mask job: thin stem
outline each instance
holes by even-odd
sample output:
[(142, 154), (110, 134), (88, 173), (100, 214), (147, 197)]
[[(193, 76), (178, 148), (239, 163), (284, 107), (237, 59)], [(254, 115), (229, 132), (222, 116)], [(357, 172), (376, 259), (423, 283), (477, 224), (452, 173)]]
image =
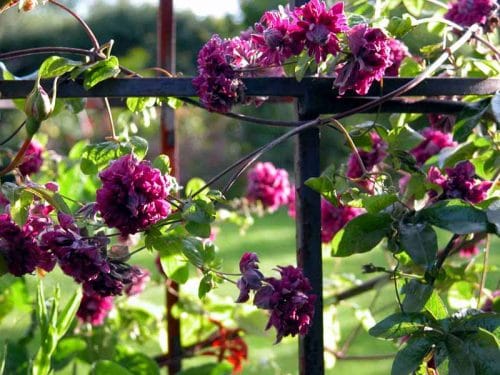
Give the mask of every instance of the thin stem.
[(326, 298), (324, 304), (337, 303), (343, 300), (346, 300), (372, 290), (377, 287), (385, 284), (390, 281), (390, 275), (381, 275), (369, 280), (362, 283), (362, 284), (355, 286), (337, 294), (330, 297)]
[(487, 234), (485, 249), (484, 248), (483, 268), (481, 276), (480, 286), (479, 291), (477, 305), (477, 309), (479, 309), (481, 305), (481, 297), (483, 293), (483, 290), (485, 286), (487, 273), (487, 268), (488, 264), (489, 254), (491, 242), (491, 236)]
[(82, 27), (88, 36), (93, 46), (95, 54), (96, 53), (98, 53), (100, 49), (100, 46), (98, 41), (95, 35), (86, 22), (78, 15), (70, 9), (64, 5), (60, 3), (55, 0), (49, 0), (50, 3), (62, 9), (76, 19)]
[(354, 143), (349, 133), (345, 128), (338, 120), (334, 119), (332, 119), (333, 125), (335, 128), (342, 132), (344, 136), (356, 158), (361, 168), (364, 177), (367, 174), (368, 172), (365, 167), (362, 159), (355, 144)]
[(87, 50), (78, 48), (62, 47), (50, 47), (40, 47), (24, 49), (2, 53), (0, 53), (0, 60), (8, 60), (39, 54), (65, 53), (86, 56), (93, 56), (95, 53), (92, 51)]
[(2, 146), (9, 142), (12, 138), (14, 138), (19, 131), (23, 128), (26, 123), (26, 118), (16, 129), (13, 133), (8, 136), (7, 138), (0, 143), (0, 146)]
[(109, 100), (106, 96), (103, 100), (104, 102), (108, 118), (111, 134), (111, 139), (113, 140), (117, 140), (115, 129), (114, 122), (110, 105)]
[(26, 138), (23, 144), (14, 158), (7, 166), (0, 171), (0, 177), (5, 175), (13, 170), (19, 165), (22, 163), (25, 154), (30, 144), (32, 137), (27, 137), (29, 138)]
[(460, 245), (456, 244), (456, 240), (461, 236), (457, 234), (454, 234), (446, 246), (443, 250), (443, 251), (438, 254), (438, 258), (436, 264), (436, 270), (439, 271), (447, 257), (449, 256), (453, 249), (457, 246), (459, 246)]
[(146, 250), (146, 246), (144, 246), (128, 254), (127, 257), (129, 258), (138, 253), (144, 250), (145, 248)]

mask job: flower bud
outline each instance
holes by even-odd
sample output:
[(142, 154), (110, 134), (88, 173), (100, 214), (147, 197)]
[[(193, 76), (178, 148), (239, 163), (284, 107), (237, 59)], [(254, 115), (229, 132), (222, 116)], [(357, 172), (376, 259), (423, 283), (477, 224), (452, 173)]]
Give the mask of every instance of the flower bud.
[(28, 117), (40, 122), (45, 120), (49, 117), (53, 110), (53, 106), (50, 98), (46, 91), (45, 91), (41, 85), (37, 84), (31, 92), (27, 98), (25, 105), (25, 112)]

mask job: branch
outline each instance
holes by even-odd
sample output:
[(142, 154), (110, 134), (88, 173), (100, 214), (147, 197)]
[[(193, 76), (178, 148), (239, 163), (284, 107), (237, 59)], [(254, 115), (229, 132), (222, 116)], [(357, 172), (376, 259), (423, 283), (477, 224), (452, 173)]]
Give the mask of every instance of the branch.
[(346, 300), (364, 293), (372, 290), (389, 282), (391, 278), (391, 275), (384, 274), (364, 282), (361, 284), (346, 290), (330, 297), (326, 298), (324, 304), (334, 303), (335, 304), (343, 300)]
[(30, 48), (13, 51), (2, 53), (0, 53), (0, 60), (5, 60), (14, 59), (22, 57), (29, 56), (37, 54), (42, 54), (63, 53), (80, 55), (85, 56), (94, 56), (95, 52), (84, 49), (67, 47), (55, 47), (49, 46), (47, 47), (40, 47)]

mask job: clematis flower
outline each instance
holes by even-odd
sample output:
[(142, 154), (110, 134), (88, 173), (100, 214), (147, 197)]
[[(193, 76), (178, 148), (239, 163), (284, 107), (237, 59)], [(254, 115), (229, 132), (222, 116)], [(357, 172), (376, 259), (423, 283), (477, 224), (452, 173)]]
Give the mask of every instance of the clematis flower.
[(109, 296), (102, 296), (92, 291), (85, 290), (78, 310), (76, 314), (79, 319), (83, 322), (87, 322), (94, 326), (98, 326), (103, 324), (105, 319), (113, 307), (113, 297)]
[(36, 141), (32, 140), (29, 145), (25, 153), (23, 161), (19, 166), (19, 170), (22, 175), (25, 176), (31, 175), (39, 172), (43, 163), (42, 155), (43, 149), (42, 145)]
[(425, 163), (430, 157), (439, 153), (443, 148), (448, 147), (453, 147), (458, 144), (453, 140), (452, 134), (443, 132), (430, 128), (426, 128), (422, 131), (422, 135), (426, 138), (422, 142), (410, 151), (410, 152), (415, 158), (418, 164), (421, 165)]
[(292, 37), (298, 44), (305, 40), (305, 46), (308, 50), (309, 56), (314, 56), (317, 63), (325, 60), (328, 54), (337, 55), (340, 50), (338, 34), (348, 30), (347, 19), (344, 13), (344, 6), (343, 2), (336, 3), (328, 10), (325, 1), (316, 0), (312, 0), (299, 7), (294, 9), (294, 14), (297, 20), (291, 32)]
[(448, 10), (444, 17), (449, 20), (464, 27), (468, 27), (474, 24), (486, 25), (489, 17), (493, 15), (498, 6), (494, 0), (458, 0), (448, 4)]
[(254, 253), (245, 252), (242, 256), (240, 260), (239, 266), (242, 276), (237, 282), (237, 286), (240, 290), (240, 294), (236, 302), (239, 303), (248, 301), (249, 295), (250, 290), (258, 290), (262, 286), (263, 274), (259, 270), (258, 262), (259, 262), (258, 256)]
[(102, 296), (121, 295), (134, 281), (138, 277), (142, 274), (141, 270), (135, 266), (131, 266), (122, 262), (112, 260), (108, 260), (107, 264), (109, 268), (109, 271), (104, 270), (103, 272), (99, 272), (96, 277), (84, 283), (84, 288)]
[(99, 176), (102, 182), (102, 187), (97, 190), (96, 196), (97, 208), (107, 225), (118, 229), (124, 236), (135, 233), (146, 228), (169, 215), (170, 211), (170, 205), (166, 200), (170, 187), (168, 179), (157, 169), (152, 167), (148, 161), (138, 161), (133, 155), (125, 155), (111, 163), (109, 167), (101, 172)]
[(260, 201), (264, 207), (270, 212), (276, 211), (279, 207), (288, 203), (290, 198), (292, 189), (288, 178), (288, 174), (286, 170), (277, 168), (271, 162), (258, 162), (248, 175), (247, 197), (251, 202)]
[(339, 92), (342, 96), (346, 91), (351, 89), (361, 95), (366, 95), (370, 87), (374, 80), (380, 81), (384, 75), (387, 69), (394, 65), (394, 58), (397, 54), (393, 54), (391, 47), (391, 40), (379, 28), (371, 28), (364, 24), (358, 24), (347, 32), (347, 39), (351, 55), (346, 62), (338, 67), (336, 71), (337, 76), (334, 84), (339, 87)]
[(439, 169), (433, 166), (429, 169), (427, 179), (430, 182), (440, 186), (444, 190), (440, 195), (432, 189), (429, 193), (429, 198), (437, 200), (458, 198), (474, 204), (482, 201), (486, 199), (488, 190), (492, 185), (492, 181), (481, 181), (475, 178), (475, 169), (473, 164), (468, 161), (462, 161), (456, 164), (454, 168), (446, 168), (446, 175), (442, 174)]
[(399, 76), (399, 69), (402, 62), (405, 58), (410, 56), (407, 46), (402, 42), (398, 40), (390, 37), (388, 43), (390, 48), (392, 64), (386, 68), (385, 73), (386, 76)]

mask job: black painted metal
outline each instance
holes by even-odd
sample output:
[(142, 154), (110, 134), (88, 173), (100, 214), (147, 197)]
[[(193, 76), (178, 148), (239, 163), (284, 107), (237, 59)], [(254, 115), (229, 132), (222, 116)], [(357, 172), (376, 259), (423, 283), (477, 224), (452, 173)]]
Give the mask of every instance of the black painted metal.
[[(192, 85), (192, 78), (120, 78), (107, 80), (97, 85), (89, 91), (85, 90), (80, 82), (65, 81), (59, 85), (58, 96), (62, 98), (81, 97), (109, 97), (113, 98), (126, 97), (173, 96), (181, 97), (196, 96), (196, 92)], [(337, 91), (333, 89), (334, 78), (305, 78), (299, 83), (293, 78), (270, 78), (248, 78), (243, 80), (246, 87), (246, 95), (251, 96), (302, 97), (309, 93), (314, 93), (315, 97), (320, 98), (326, 102), (344, 100), (351, 98), (364, 98), (349, 93), (339, 98)], [(405, 96), (450, 96), (457, 95), (461, 96), (470, 94), (481, 95), (494, 94), (500, 87), (500, 78), (481, 79), (429, 78), (416, 87), (405, 94)], [(26, 97), (34, 86), (34, 81), (29, 80), (9, 81), (0, 80), (0, 99), (10, 99)], [(385, 78), (382, 85), (374, 83), (367, 96), (380, 96), (400, 87), (412, 79), (409, 78)], [(42, 83), (44, 87), (51, 87), (50, 81)]]

